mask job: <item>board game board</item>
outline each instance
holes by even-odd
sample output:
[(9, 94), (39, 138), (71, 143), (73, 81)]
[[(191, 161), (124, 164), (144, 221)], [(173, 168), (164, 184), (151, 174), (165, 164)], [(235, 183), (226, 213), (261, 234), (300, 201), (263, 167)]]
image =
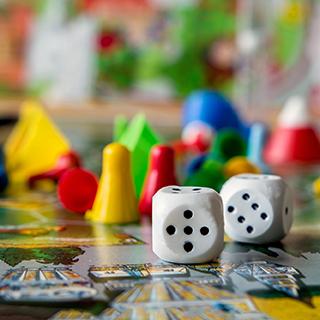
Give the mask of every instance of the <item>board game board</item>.
[[(108, 226), (87, 223), (81, 215), (66, 212), (60, 207), (54, 194), (35, 191), (5, 195), (0, 200), (0, 314), (3, 319), (119, 319), (309, 319), (320, 319), (320, 216), (320, 203), (312, 197), (306, 186), (312, 177), (298, 173), (288, 181), (297, 190), (303, 190), (296, 197), (296, 219), (292, 231), (281, 243), (259, 246), (235, 243), (226, 238), (223, 252), (219, 260), (208, 264), (183, 266), (169, 264), (158, 259), (151, 251), (151, 230), (149, 221), (143, 221), (142, 225)], [(71, 136), (73, 144), (85, 156), (85, 163), (89, 168), (99, 172), (101, 148), (108, 142), (101, 133), (87, 137)]]

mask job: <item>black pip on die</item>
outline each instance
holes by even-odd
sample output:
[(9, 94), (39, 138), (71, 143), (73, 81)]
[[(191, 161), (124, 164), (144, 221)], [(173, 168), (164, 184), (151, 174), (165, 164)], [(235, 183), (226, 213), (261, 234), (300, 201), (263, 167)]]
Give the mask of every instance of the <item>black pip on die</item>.
[(216, 258), (221, 252), (223, 248), (224, 240), (223, 204), (220, 196), (214, 189), (198, 187), (187, 187), (169, 186), (161, 189), (154, 195), (152, 206), (152, 245), (154, 253), (159, 257), (164, 260), (177, 263), (200, 263), (210, 261)]
[(229, 237), (236, 241), (258, 244), (262, 244), (274, 242), (281, 240), (289, 231), (291, 227), (293, 218), (293, 201), (291, 193), (287, 185), (281, 177), (274, 175), (252, 174), (240, 174), (231, 178), (224, 184), (220, 193), (223, 200), (224, 209), (225, 231)]

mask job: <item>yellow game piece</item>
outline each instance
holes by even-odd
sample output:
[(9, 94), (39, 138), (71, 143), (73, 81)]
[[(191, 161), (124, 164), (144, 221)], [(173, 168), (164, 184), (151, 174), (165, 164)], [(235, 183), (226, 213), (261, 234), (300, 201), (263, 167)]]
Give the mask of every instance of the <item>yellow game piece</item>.
[(241, 156), (237, 156), (232, 158), (225, 164), (224, 169), (224, 173), (227, 178), (229, 178), (235, 175), (243, 173), (254, 173), (256, 174), (261, 173), (260, 169), (246, 158), (247, 157)]
[(4, 149), (6, 160), (6, 164), (9, 176), (10, 183), (15, 183), (26, 182), (30, 176), (49, 170), (54, 166), (58, 158), (70, 150), (70, 146), (68, 141), (54, 124), (45, 112), (40, 104), (34, 101), (27, 101), (23, 104), (18, 122), (11, 133), (5, 144)]
[(133, 181), (131, 172), (130, 153), (126, 147), (118, 143), (111, 143), (104, 148), (103, 153), (103, 167), (98, 189), (92, 210), (88, 211), (85, 216), (88, 219), (97, 222), (112, 224), (116, 223), (118, 224), (134, 222), (138, 221), (139, 219)]
[(313, 182), (312, 187), (314, 195), (318, 198), (320, 198), (320, 177), (318, 178)]

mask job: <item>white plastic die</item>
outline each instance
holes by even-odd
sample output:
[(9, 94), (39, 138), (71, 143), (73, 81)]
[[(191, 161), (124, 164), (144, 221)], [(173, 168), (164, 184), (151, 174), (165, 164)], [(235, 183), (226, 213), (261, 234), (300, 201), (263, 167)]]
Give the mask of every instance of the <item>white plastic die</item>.
[(291, 227), (293, 218), (293, 202), (291, 193), (287, 185), (281, 177), (274, 175), (250, 174), (240, 174), (229, 179), (223, 186), (220, 193), (223, 200), (225, 225), (225, 231), (229, 237), (236, 241), (260, 244), (275, 242), (281, 240), (289, 231)]
[(154, 195), (152, 206), (152, 247), (155, 254), (162, 259), (168, 261), (178, 263), (200, 263), (210, 261), (216, 258), (221, 252), (223, 248), (224, 240), (223, 204), (220, 196), (214, 189), (198, 187), (189, 187), (169, 186), (161, 189)]

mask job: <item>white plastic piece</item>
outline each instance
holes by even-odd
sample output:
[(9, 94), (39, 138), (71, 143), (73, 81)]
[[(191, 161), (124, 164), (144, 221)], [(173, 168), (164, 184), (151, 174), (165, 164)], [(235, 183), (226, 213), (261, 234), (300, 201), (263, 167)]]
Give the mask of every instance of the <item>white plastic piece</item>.
[(161, 189), (153, 196), (152, 221), (152, 245), (154, 253), (159, 257), (164, 260), (176, 263), (201, 263), (210, 261), (218, 257), (223, 248), (224, 240), (224, 232), (223, 209), (222, 201), (220, 196), (214, 189), (198, 187), (189, 187), (169, 186)]
[(231, 239), (237, 241), (258, 244), (262, 244), (274, 242), (281, 240), (290, 230), (293, 220), (293, 201), (291, 193), (287, 185), (281, 177), (274, 175), (252, 174), (240, 174), (229, 179), (222, 187), (220, 194), (223, 200), (225, 225), (225, 231)]
[(182, 134), (182, 139), (185, 143), (190, 144), (192, 144), (196, 142), (197, 137), (200, 132), (205, 143), (211, 144), (212, 138), (214, 134), (212, 128), (211, 128), (206, 124), (200, 121), (193, 121), (185, 126), (183, 129)]
[(303, 97), (299, 96), (292, 96), (286, 102), (283, 109), (280, 114), (278, 118), (278, 122), (279, 126), (293, 128), (306, 127), (310, 126), (312, 122), (310, 116), (306, 103)]

